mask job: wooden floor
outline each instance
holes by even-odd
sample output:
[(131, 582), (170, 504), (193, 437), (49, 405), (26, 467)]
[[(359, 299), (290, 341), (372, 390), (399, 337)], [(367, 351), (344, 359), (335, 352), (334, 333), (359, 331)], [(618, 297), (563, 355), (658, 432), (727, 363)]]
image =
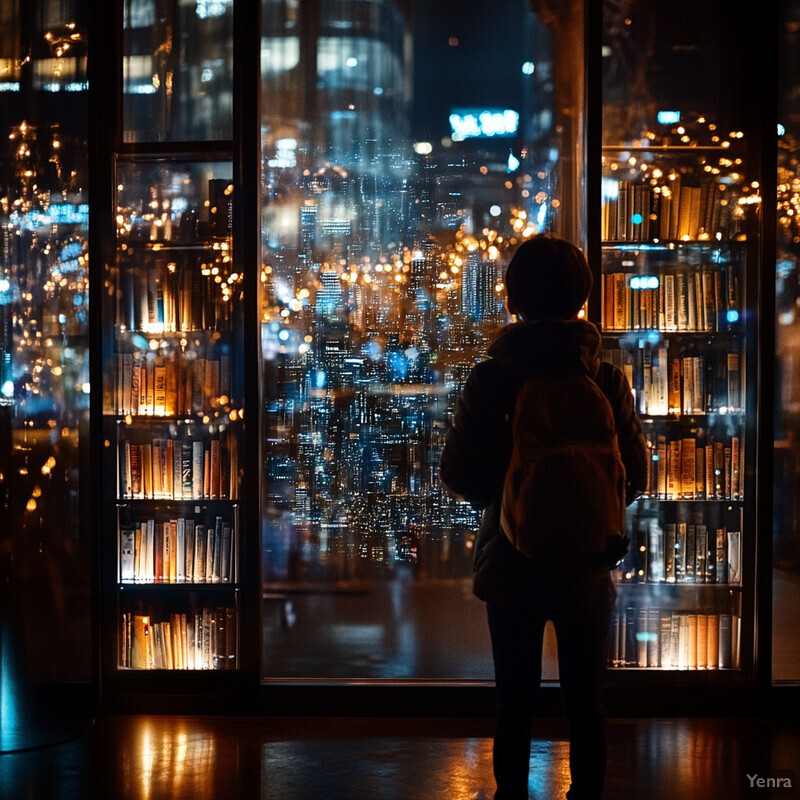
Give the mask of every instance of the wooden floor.
[[(78, 738), (53, 746), (0, 755), (0, 799), (9, 800), (250, 800), (492, 800), (491, 721), (451, 720), (140, 716), (103, 716)], [(735, 800), (739, 798), (800, 797), (796, 782), (800, 768), (800, 725), (793, 719), (609, 719), (610, 753), (606, 800)], [(539, 800), (563, 799), (568, 783), (568, 750), (562, 719), (539, 721), (533, 739), (530, 796)], [(769, 783), (784, 786), (787, 778), (792, 782), (791, 792), (768, 788)]]

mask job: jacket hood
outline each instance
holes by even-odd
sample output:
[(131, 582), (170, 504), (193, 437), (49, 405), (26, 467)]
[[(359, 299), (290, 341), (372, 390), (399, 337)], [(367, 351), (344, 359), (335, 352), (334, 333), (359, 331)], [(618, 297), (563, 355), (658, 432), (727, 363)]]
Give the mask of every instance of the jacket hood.
[(515, 322), (501, 328), (488, 348), (488, 355), (521, 372), (530, 373), (535, 371), (550, 372), (561, 372), (585, 369), (592, 377), (596, 374), (601, 346), (601, 337), (595, 325), (583, 319), (571, 320), (539, 320)]

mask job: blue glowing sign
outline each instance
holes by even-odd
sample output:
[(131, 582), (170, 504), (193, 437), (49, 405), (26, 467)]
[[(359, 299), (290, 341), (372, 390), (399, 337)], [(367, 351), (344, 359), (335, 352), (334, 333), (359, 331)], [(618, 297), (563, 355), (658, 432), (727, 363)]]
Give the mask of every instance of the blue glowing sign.
[(462, 141), (469, 138), (505, 138), (514, 136), (518, 130), (519, 122), (519, 113), (509, 109), (499, 109), (463, 108), (461, 109), (453, 109), (449, 117), (451, 129), (451, 137), (453, 141)]

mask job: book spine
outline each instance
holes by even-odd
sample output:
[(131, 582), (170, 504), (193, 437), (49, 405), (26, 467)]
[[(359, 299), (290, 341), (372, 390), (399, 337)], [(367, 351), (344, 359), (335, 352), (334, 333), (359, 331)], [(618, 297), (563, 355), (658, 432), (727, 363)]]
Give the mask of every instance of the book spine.
[(718, 528), (716, 531), (716, 583), (721, 584), (727, 584), (729, 581), (728, 568), (728, 540), (726, 528)]

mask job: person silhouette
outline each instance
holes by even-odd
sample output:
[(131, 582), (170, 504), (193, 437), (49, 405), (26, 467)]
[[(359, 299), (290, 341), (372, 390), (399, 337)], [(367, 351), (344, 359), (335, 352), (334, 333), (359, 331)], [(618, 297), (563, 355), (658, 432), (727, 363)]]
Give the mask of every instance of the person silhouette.
[(592, 377), (609, 401), (615, 418), (619, 448), (626, 473), (626, 504), (630, 504), (647, 486), (647, 450), (628, 380), (618, 368), (600, 360), (601, 338), (596, 326), (579, 316), (592, 288), (592, 273), (581, 250), (565, 240), (545, 234), (524, 241), (515, 251), (505, 273), (506, 306), (516, 320), (501, 328), (488, 347), (487, 357), (472, 369), (457, 403), (440, 460), (440, 479), (446, 488), (483, 511), (476, 540), (473, 567), (473, 592), (486, 603), (495, 674), (496, 723), (493, 747), (493, 766), (496, 785), (495, 800), (519, 800), (528, 797), (531, 731), (540, 684), (545, 624), (551, 619), (556, 633), (561, 694), (569, 726), (571, 786), (566, 796), (572, 800), (596, 799), (602, 796), (606, 766), (605, 723), (601, 695), (611, 614), (617, 594), (610, 570), (625, 552), (604, 553), (599, 559), (554, 565), (529, 559), (517, 550), (500, 528), (500, 509), (504, 481), (512, 450), (512, 423), (517, 392), (533, 373), (579, 370)]

